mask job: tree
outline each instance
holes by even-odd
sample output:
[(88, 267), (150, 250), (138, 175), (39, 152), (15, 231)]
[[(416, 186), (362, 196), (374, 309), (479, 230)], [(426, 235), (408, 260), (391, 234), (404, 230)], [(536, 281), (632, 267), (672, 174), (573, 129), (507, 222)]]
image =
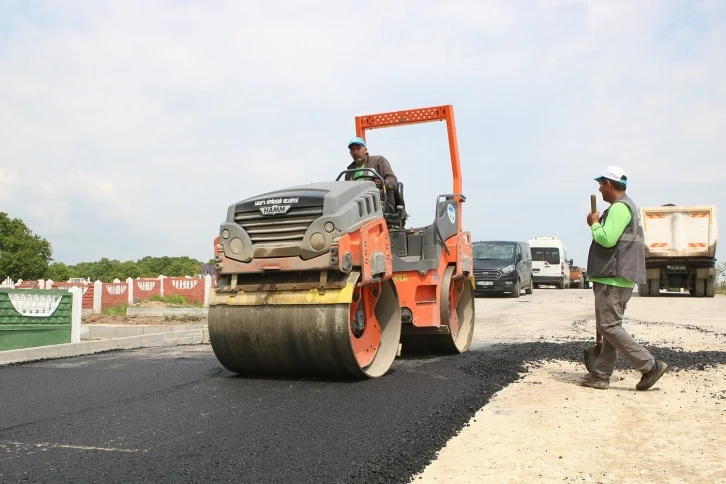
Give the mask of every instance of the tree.
[(61, 262), (54, 262), (50, 264), (47, 277), (52, 280), (57, 282), (60, 281), (68, 281), (71, 277), (71, 272), (65, 263)]
[(199, 273), (201, 268), (201, 265), (199, 261), (183, 256), (174, 259), (169, 265), (165, 267), (163, 274), (172, 277), (184, 276), (188, 275), (192, 276)]
[(141, 276), (138, 265), (134, 261), (131, 260), (121, 263), (119, 267), (120, 273), (119, 278), (123, 282), (127, 278), (136, 278)]
[(129, 260), (124, 262), (114, 259), (103, 258), (94, 262), (80, 262), (74, 265), (67, 266), (57, 263), (51, 265), (53, 280), (65, 280), (69, 278), (82, 278), (94, 281), (99, 280), (105, 282), (110, 282), (116, 279), (123, 281), (127, 278), (143, 277), (148, 278), (155, 278), (160, 275), (171, 276), (194, 276), (200, 273), (203, 263), (187, 256), (173, 257), (155, 257), (147, 256), (137, 261)]
[(0, 212), (0, 278), (9, 277), (14, 280), (33, 280), (42, 278), (47, 275), (52, 257), (52, 251), (50, 243), (45, 239), (33, 233), (20, 218), (11, 219), (6, 212)]

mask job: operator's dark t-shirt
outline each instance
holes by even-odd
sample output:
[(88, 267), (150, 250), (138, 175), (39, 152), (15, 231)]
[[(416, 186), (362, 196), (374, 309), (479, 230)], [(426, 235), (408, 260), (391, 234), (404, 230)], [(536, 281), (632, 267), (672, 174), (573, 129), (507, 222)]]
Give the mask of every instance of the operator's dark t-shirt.
[[(393, 194), (398, 182), (397, 178), (393, 171), (389, 162), (384, 156), (378, 155), (368, 155), (362, 167), (373, 169), (384, 179), (388, 196), (388, 208), (387, 212), (395, 213), (395, 204)], [(357, 172), (353, 173), (346, 173), (345, 180), (354, 180), (363, 175), (370, 175), (370, 172)], [(352, 170), (358, 168), (354, 160), (346, 169)], [(381, 200), (385, 199), (381, 189)]]

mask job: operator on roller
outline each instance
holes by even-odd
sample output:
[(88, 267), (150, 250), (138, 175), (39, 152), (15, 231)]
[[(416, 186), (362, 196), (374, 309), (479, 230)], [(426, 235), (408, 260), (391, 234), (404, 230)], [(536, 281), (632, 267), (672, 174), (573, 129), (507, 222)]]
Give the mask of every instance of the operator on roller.
[[(348, 144), (350, 154), (354, 161), (346, 169), (351, 170), (358, 168), (369, 168), (374, 170), (385, 180), (385, 184), (387, 199), (383, 192), (383, 188), (380, 180), (375, 180), (376, 184), (381, 191), (381, 200), (386, 200), (386, 206), (384, 210), (387, 213), (396, 213), (394, 197), (394, 191), (396, 188), (398, 180), (391, 167), (389, 162), (384, 156), (378, 155), (371, 155), (368, 153), (365, 141), (359, 137), (353, 137)], [(355, 180), (363, 176), (369, 176), (372, 174), (368, 171), (360, 171), (353, 173), (346, 173), (345, 180)]]

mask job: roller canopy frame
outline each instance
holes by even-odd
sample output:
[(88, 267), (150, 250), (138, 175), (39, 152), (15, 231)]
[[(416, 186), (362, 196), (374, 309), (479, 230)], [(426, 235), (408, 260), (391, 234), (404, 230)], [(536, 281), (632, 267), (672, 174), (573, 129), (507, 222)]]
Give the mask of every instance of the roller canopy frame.
[[(462, 179), (458, 143), (457, 139), (453, 104), (421, 108), (355, 116), (356, 135), (366, 141), (365, 132), (369, 130), (390, 127), (417, 124), (438, 121), (446, 121), (448, 140), (452, 170), (453, 185), (452, 192), (456, 194), (462, 194)], [(454, 199), (460, 203), (464, 200), (461, 195), (455, 195)], [(462, 230), (461, 221), (459, 217), (458, 226), (458, 231)]]

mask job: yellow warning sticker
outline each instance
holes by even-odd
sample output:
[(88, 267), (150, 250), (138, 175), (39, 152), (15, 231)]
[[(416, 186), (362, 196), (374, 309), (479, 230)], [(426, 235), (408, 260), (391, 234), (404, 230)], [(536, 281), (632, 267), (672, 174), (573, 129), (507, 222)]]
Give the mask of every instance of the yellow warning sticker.
[(403, 274), (404, 275), (394, 275), (393, 278), (396, 281), (406, 281), (407, 279), (407, 275)]

